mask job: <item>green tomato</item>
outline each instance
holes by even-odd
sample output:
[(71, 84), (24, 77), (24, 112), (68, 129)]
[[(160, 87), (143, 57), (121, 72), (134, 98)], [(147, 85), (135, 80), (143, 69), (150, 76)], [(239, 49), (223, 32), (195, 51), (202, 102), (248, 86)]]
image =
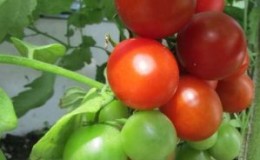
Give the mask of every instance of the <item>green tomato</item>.
[(165, 160), (170, 154), (174, 152), (176, 145), (177, 138), (175, 129), (171, 122), (164, 114), (159, 111), (139, 111), (134, 113), (127, 121), (123, 127), (121, 133), (121, 137), (124, 150), (131, 160)]
[(124, 152), (122, 148), (122, 144), (120, 138), (120, 131), (115, 128), (111, 126), (99, 124), (94, 125), (86, 127), (83, 127), (75, 131), (70, 137), (65, 146), (63, 157), (63, 160), (106, 160), (110, 159), (117, 160), (127, 160), (127, 157)]
[(209, 149), (209, 152), (215, 159), (220, 160), (232, 160), (238, 156), (241, 148), (242, 143), (242, 139), (241, 135), (238, 130), (234, 127), (227, 123), (224, 123), (220, 128), (218, 132), (218, 137), (216, 142), (213, 146), (213, 147)]
[(216, 131), (213, 135), (206, 139), (199, 141), (187, 141), (188, 144), (193, 148), (199, 150), (206, 150), (210, 148), (216, 143), (217, 139), (218, 135), (217, 137), (217, 133)]
[(126, 105), (124, 105), (121, 101), (117, 100), (113, 100), (113, 101), (108, 104), (109, 105), (104, 106), (104, 108), (102, 108), (99, 114), (99, 121), (101, 122), (113, 120), (123, 118), (127, 118), (129, 115), (129, 111)]
[(210, 155), (206, 151), (202, 151), (194, 149), (187, 144), (183, 144), (177, 148), (176, 153), (176, 160), (212, 160)]

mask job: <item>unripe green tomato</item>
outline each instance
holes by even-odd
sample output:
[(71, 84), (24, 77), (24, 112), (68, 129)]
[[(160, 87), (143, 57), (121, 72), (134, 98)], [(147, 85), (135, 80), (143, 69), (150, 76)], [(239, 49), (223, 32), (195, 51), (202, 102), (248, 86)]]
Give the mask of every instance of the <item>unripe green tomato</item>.
[(216, 142), (209, 150), (209, 152), (215, 159), (220, 160), (232, 160), (238, 156), (241, 148), (242, 143), (242, 139), (241, 135), (238, 130), (234, 127), (227, 123), (224, 123), (220, 128), (218, 132), (218, 137)]
[(159, 111), (152, 110), (154, 111), (139, 111), (134, 113), (127, 121), (123, 127), (121, 132), (121, 136), (123, 147), (125, 152), (129, 157), (130, 159), (135, 160), (165, 160), (169, 155), (173, 153), (176, 147), (177, 139), (176, 133), (174, 127), (171, 122), (164, 114)]
[(199, 150), (206, 150), (210, 148), (216, 143), (217, 139), (217, 134), (218, 134), (217, 132), (213, 134), (213, 135), (206, 139), (199, 141), (187, 141), (188, 144), (193, 148)]
[(99, 122), (101, 122), (113, 120), (123, 118), (127, 118), (129, 115), (129, 111), (126, 105), (124, 105), (121, 101), (117, 100), (113, 100), (113, 101), (108, 104), (109, 105), (104, 106), (104, 108), (102, 108), (99, 114)]
[(194, 149), (187, 144), (182, 144), (180, 147), (179, 145), (176, 151), (176, 158), (174, 159), (179, 160), (212, 160), (210, 155), (206, 151), (202, 151)]
[(127, 157), (124, 152), (122, 148), (122, 145), (120, 137), (120, 131), (115, 128), (114, 127), (102, 124), (96, 124), (94, 125), (80, 128), (73, 133), (68, 140), (66, 144), (64, 149), (63, 160), (119, 160), (127, 160)]

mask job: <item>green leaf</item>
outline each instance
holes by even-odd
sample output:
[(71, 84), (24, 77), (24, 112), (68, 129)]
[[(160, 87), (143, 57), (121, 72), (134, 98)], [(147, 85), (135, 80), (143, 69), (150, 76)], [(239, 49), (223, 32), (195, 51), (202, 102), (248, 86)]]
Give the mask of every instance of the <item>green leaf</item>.
[(0, 148), (0, 160), (6, 160), (6, 158), (4, 154)]
[(0, 41), (2, 41), (7, 34), (9, 34), (15, 36), (21, 36), (23, 33), (24, 28), (31, 23), (30, 16), (31, 15), (33, 10), (35, 9), (37, 2), (36, 0), (10, 0), (5, 0), (7, 1), (2, 1), (0, 7)]
[(56, 43), (51, 44), (42, 46), (38, 46), (25, 42), (14, 37), (11, 38), (11, 39), (13, 43), (22, 56), (27, 57), (38, 60), (48, 63), (54, 64), (60, 57), (64, 56), (66, 49), (63, 45)]
[(35, 15), (37, 16), (41, 14), (58, 14), (64, 11), (70, 11), (70, 8), (72, 4), (73, 1), (74, 3), (74, 0), (38, 0), (38, 2), (37, 7), (35, 11)]
[(94, 94), (95, 96), (81, 104), (81, 106), (77, 108), (73, 111), (65, 115), (59, 119), (49, 131), (45, 134), (43, 138), (38, 141), (39, 142), (35, 144), (33, 148), (30, 156), (30, 160), (62, 160), (62, 157), (65, 144), (72, 132), (76, 129), (77, 123), (82, 123), (77, 121), (77, 117), (83, 115), (88, 115), (87, 120), (92, 120), (91, 118), (96, 117), (94, 116), (100, 109), (100, 108), (110, 102), (113, 98), (111, 95), (96, 94), (95, 90), (91, 89), (93, 90), (88, 91), (92, 93), (87, 96), (90, 96)]
[(80, 104), (82, 100), (86, 94), (86, 91), (84, 89), (77, 87), (72, 87), (74, 88), (69, 88), (69, 89), (65, 91), (64, 96), (61, 98), (59, 106), (61, 107), (59, 108), (66, 108), (73, 109), (77, 108)]
[(41, 76), (36, 79), (31, 83), (26, 85), (25, 87), (28, 88), (28, 89), (20, 93), (17, 96), (13, 97), (13, 102), (17, 116), (20, 117), (24, 115), (25, 113), (31, 109), (36, 108), (41, 106), (51, 97), (52, 97), (54, 90), (53, 90), (55, 79), (55, 75), (53, 74), (43, 72), (42, 76)]
[(88, 36), (83, 36), (82, 38), (82, 42), (79, 46), (79, 48), (74, 49), (71, 54), (66, 55), (61, 59), (60, 64), (63, 67), (70, 70), (78, 70), (84, 67), (85, 65), (85, 63), (90, 64), (91, 62), (92, 55), (91, 52), (90, 47), (95, 45), (96, 43), (94, 39), (92, 37)]
[(97, 65), (97, 69), (95, 79), (100, 82), (105, 83), (106, 81), (106, 79), (104, 75), (104, 70), (106, 69), (107, 63), (105, 63), (100, 66)]
[(243, 26), (244, 16), (244, 10), (240, 8), (232, 6), (226, 6), (224, 12), (232, 17), (237, 20), (240, 25)]
[(103, 0), (104, 6), (104, 11), (103, 9), (104, 15), (108, 20), (112, 20), (115, 16), (116, 15), (116, 11), (115, 7), (114, 0)]
[(1, 134), (6, 131), (9, 131), (17, 127), (17, 118), (11, 100), (5, 92), (0, 87), (0, 134)]

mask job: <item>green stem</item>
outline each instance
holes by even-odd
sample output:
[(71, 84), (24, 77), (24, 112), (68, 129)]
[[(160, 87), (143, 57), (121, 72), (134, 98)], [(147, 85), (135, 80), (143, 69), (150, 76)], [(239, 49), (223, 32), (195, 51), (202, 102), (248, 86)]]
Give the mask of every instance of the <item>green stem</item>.
[(78, 73), (65, 69), (64, 68), (53, 65), (36, 60), (25, 58), (24, 57), (12, 56), (0, 54), (0, 63), (2, 63), (18, 65), (39, 70), (48, 72), (63, 76), (82, 83), (86, 84), (91, 87), (96, 87), (94, 88), (102, 89), (104, 85), (104, 84), (87, 77)]
[(258, 35), (259, 35), (257, 40), (258, 42), (258, 46), (256, 46), (257, 50), (256, 64), (254, 72), (255, 92), (255, 98), (254, 102), (252, 106), (252, 113), (251, 118), (249, 124), (248, 133), (247, 142), (245, 146), (246, 155), (245, 160), (258, 160), (260, 156), (259, 148), (260, 140), (260, 95), (260, 48), (259, 44), (260, 40), (260, 24), (258, 24)]

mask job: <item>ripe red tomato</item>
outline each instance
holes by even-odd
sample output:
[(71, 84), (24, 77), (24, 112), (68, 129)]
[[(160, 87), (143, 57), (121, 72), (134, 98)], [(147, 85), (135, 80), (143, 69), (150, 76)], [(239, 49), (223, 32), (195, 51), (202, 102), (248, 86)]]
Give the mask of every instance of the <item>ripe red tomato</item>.
[(202, 80), (191, 76), (184, 76), (180, 78), (180, 79), (178, 88), (172, 99), (165, 105), (160, 108), (161, 111), (168, 116), (173, 123), (176, 129), (178, 137), (184, 140), (193, 141), (197, 141), (205, 139), (209, 137), (214, 134), (217, 130), (221, 122), (222, 116), (222, 106), (219, 98), (216, 92)]
[(246, 73), (247, 68), (248, 70), (249, 62), (249, 58), (250, 60), (248, 53), (246, 53), (246, 55), (242, 63), (237, 71), (230, 76), (224, 79), (230, 79), (238, 77)]
[(200, 12), (211, 11), (223, 11), (225, 6), (225, 0), (197, 0), (196, 7), (196, 13)]
[(181, 63), (187, 70), (189, 72), (201, 78), (209, 80), (217, 80), (222, 79), (233, 74), (237, 70), (238, 70), (245, 56), (246, 40), (242, 29), (239, 25), (234, 19), (223, 13), (219, 12), (205, 12), (196, 14), (187, 26), (178, 34), (177, 41), (178, 57)]
[(219, 81), (218, 85), (216, 89), (222, 103), (224, 111), (232, 113), (236, 112), (240, 112), (249, 107), (254, 97), (254, 86), (253, 82), (250, 78), (250, 77), (246, 75), (242, 75), (242, 76), (231, 79), (223, 80)]
[(191, 18), (195, 10), (195, 0), (159, 0), (161, 1), (155, 0), (115, 0), (115, 4), (119, 15), (126, 26), (131, 30), (137, 34), (144, 37), (151, 38), (155, 38), (155, 39), (164, 37), (169, 36), (179, 31)]
[(112, 90), (119, 99), (128, 106), (137, 109), (149, 109), (153, 108), (158, 107), (164, 104), (172, 97), (176, 90), (179, 78), (178, 66), (174, 57), (172, 53), (168, 49), (158, 42), (154, 40), (147, 39), (141, 38), (135, 38), (126, 40), (117, 45), (108, 60), (107, 69), (107, 78)]

